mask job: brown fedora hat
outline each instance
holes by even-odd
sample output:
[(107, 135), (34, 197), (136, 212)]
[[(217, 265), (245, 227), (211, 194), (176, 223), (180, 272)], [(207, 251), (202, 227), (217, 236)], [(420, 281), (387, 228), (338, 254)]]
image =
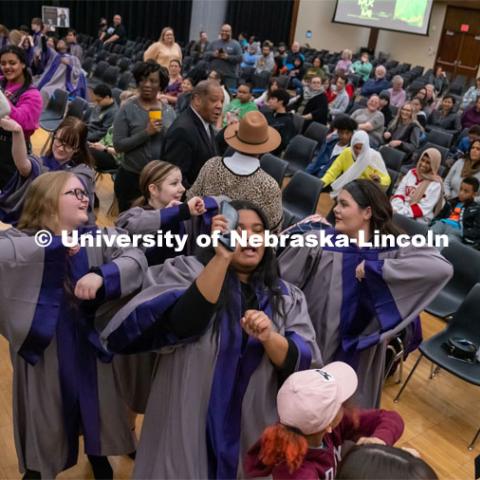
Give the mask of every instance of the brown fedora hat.
[(247, 112), (239, 122), (229, 125), (224, 132), (224, 137), (227, 144), (240, 152), (248, 154), (259, 154), (271, 152), (277, 148), (281, 142), (281, 137), (277, 130), (269, 126), (265, 117), (261, 112), (255, 111)]

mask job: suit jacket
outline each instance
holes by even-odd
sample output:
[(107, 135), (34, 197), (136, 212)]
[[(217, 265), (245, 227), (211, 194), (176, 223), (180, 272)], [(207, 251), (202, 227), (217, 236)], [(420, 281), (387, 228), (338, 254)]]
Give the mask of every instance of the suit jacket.
[(218, 155), (218, 148), (215, 142), (215, 134), (212, 126), (210, 126), (211, 139), (209, 139), (203, 124), (195, 113), (191, 108), (187, 108), (176, 119), (168, 130), (163, 144), (162, 159), (178, 166), (182, 172), (184, 183), (187, 187), (193, 184), (200, 170), (207, 160)]

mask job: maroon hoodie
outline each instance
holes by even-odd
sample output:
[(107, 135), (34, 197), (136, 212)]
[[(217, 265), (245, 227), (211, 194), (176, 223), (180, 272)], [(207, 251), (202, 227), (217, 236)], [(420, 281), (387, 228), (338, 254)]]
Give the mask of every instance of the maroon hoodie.
[(272, 467), (267, 467), (260, 461), (259, 456), (261, 445), (259, 441), (250, 449), (244, 461), (245, 473), (248, 477), (262, 477), (271, 475), (274, 480), (298, 479), (307, 480), (332, 480), (336, 477), (337, 466), (342, 458), (342, 444), (346, 441), (356, 441), (361, 437), (376, 437), (382, 440), (388, 445), (393, 445), (403, 433), (404, 423), (399, 414), (393, 411), (379, 410), (363, 410), (359, 412), (358, 420), (354, 422), (353, 418), (346, 414), (338, 426), (330, 434), (326, 434), (323, 439), (323, 446), (319, 448), (309, 448), (302, 464), (296, 471), (290, 473), (287, 466), (284, 462)]

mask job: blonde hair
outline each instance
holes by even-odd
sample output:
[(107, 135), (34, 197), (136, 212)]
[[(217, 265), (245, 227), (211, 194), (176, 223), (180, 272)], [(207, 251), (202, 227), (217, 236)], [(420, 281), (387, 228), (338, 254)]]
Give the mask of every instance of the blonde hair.
[(167, 26), (162, 29), (159, 39), (159, 41), (163, 43), (164, 41), (164, 37), (167, 32), (167, 31), (171, 31), (173, 35), (174, 39), (173, 39), (175, 43), (175, 37), (173, 28)]
[(150, 197), (149, 185), (154, 184), (158, 187), (161, 187), (161, 185), (168, 175), (178, 167), (168, 162), (158, 160), (154, 160), (147, 163), (140, 173), (139, 186), (142, 196), (137, 199), (132, 203), (132, 207), (141, 207), (147, 205)]
[(350, 61), (352, 58), (352, 51), (349, 49), (345, 49), (342, 51), (341, 58), (344, 59), (345, 55)]
[(69, 180), (76, 176), (71, 173), (63, 171), (45, 173), (36, 178), (29, 187), (27, 191), (23, 208), (18, 224), (18, 229), (22, 230), (26, 229), (39, 230), (47, 227), (47, 219), (49, 219), (48, 226), (58, 226), (58, 215), (59, 199), (64, 187)]
[(18, 30), (14, 29), (9, 32), (9, 40), (10, 44), (18, 46), (19, 45), (21, 40), (24, 35), (23, 33)]

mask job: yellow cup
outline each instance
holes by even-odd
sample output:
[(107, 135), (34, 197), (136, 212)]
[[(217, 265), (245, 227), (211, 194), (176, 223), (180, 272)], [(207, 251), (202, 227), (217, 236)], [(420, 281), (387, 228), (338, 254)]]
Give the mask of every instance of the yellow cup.
[(160, 121), (162, 118), (162, 111), (160, 110), (150, 110), (149, 113), (149, 119), (152, 121)]

